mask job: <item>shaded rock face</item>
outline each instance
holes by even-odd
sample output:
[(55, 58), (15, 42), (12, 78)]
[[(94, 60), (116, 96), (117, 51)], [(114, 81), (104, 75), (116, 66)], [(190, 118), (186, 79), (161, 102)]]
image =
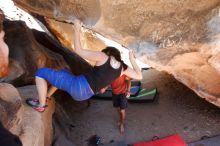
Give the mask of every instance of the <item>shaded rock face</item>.
[(57, 69), (66, 68), (71, 70), (75, 74), (85, 73), (89, 71), (92, 67), (87, 62), (77, 55), (69, 50), (63, 47), (60, 43), (49, 37), (46, 33), (35, 30), (30, 30), (23, 22), (19, 21), (6, 21), (4, 24), (4, 28), (6, 33), (6, 37), (5, 41), (9, 47), (9, 58), (10, 62), (9, 63), (10, 73), (8, 76), (0, 78), (0, 82), (7, 82), (17, 86), (34, 83), (34, 76), (37, 69), (43, 67), (51, 67)]
[(65, 61), (69, 67), (70, 70), (76, 75), (83, 74), (81, 73), (86, 73), (92, 69), (92, 66), (87, 62), (79, 56), (73, 52), (68, 49), (64, 47), (57, 41), (53, 39), (49, 36), (46, 33), (35, 30), (32, 30), (33, 33), (37, 42), (54, 52), (58, 53), (58, 54), (62, 55)]
[[(55, 109), (55, 105), (53, 100), (52, 99), (48, 105), (49, 107), (46, 109), (48, 110), (43, 113), (44, 114), (37, 112), (30, 107), (26, 105), (25, 100), (27, 98), (32, 98), (37, 96), (36, 87), (34, 86), (26, 86), (18, 89), (18, 90), (13, 86), (9, 84), (5, 83), (0, 83), (0, 112), (1, 116), (0, 120), (1, 124), (13, 134), (18, 136), (23, 145), (24, 146), (43, 146), (43, 145), (47, 146), (51, 145), (53, 133), (52, 124), (52, 115)], [(5, 145), (9, 145), (10, 144), (9, 140)], [(0, 143), (2, 143), (2, 139)], [(5, 137), (8, 138), (10, 137)]]
[[(92, 27), (93, 30), (124, 45), (137, 50), (140, 59), (158, 70), (162, 70), (171, 74), (177, 79), (182, 82), (194, 91), (200, 96), (220, 107), (220, 79), (219, 74), (220, 70), (219, 63), (219, 35), (220, 31), (218, 26), (220, 25), (219, 16), (220, 0), (212, 0), (208, 1), (204, 0), (197, 1), (185, 0), (173, 0), (143, 1), (139, 0), (133, 1), (122, 0), (114, 1), (111, 0), (99, 1), (100, 5), (87, 5), (83, 8), (77, 9), (71, 5), (73, 1), (68, 0), (64, 2), (66, 6), (65, 11), (61, 5), (55, 5), (58, 1), (51, 3), (51, 1), (43, 2), (40, 0), (35, 1), (27, 0), (15, 0), (16, 5), (30, 12), (53, 19), (57, 21), (68, 22), (72, 22), (76, 16), (77, 17), (84, 21), (82, 14), (77, 15), (69, 12), (85, 9), (89, 7), (95, 7), (94, 11), (100, 10), (100, 14), (91, 12), (91, 18), (100, 18), (98, 19), (92, 19), (98, 21)], [(46, 18), (48, 27), (51, 27), (54, 32), (59, 32), (63, 31), (63, 33), (53, 33), (67, 46), (72, 46), (71, 38), (71, 34), (67, 32), (69, 30), (62, 30), (63, 24), (51, 21)], [(64, 17), (57, 17), (53, 14), (55, 10), (59, 10), (59, 15)], [(81, 8), (82, 4), (74, 3)], [(92, 28), (86, 22), (86, 27)], [(92, 14), (97, 14), (96, 17)], [(89, 14), (86, 19), (89, 19)]]
[[(73, 114), (75, 111), (82, 114), (83, 115), (84, 110), (90, 110), (88, 102), (86, 101), (77, 102), (70, 97), (67, 93), (63, 92), (56, 92), (56, 94), (54, 95), (56, 102), (56, 106), (55, 113), (53, 117), (54, 133), (53, 145), (56, 146), (64, 146), (62, 145), (69, 146), (74, 146), (83, 145), (82, 143), (80, 144), (75, 142), (75, 140), (72, 136), (73, 133), (78, 133), (78, 135), (81, 135), (81, 132), (74, 132), (74, 128), (78, 126), (74, 120), (72, 120)], [(88, 139), (85, 137), (80, 137), (83, 139)], [(77, 120), (80, 120), (76, 118), (75, 120), (79, 121)], [(90, 115), (95, 116), (94, 114), (92, 115), (92, 114)], [(65, 99), (63, 98), (64, 96), (65, 98)]]
[(58, 54), (51, 51), (37, 42), (34, 37), (33, 34), (30, 29), (26, 26), (24, 22), (18, 21), (12, 22), (7, 20), (4, 24), (4, 29), (6, 33), (6, 38), (5, 40), (9, 48), (9, 52), (10, 64), (9, 62), (10, 73), (9, 75), (5, 77), (0, 79), (0, 81), (2, 81), (12, 83), (16, 85), (28, 84), (33, 82), (35, 72), (36, 72), (37, 68), (46, 67), (60, 68), (64, 68), (64, 67), (68, 68), (68, 66), (61, 55)]
[(17, 117), (16, 116), (20, 109), (22, 105), (22, 102), (18, 92), (12, 85), (6, 84), (0, 84), (0, 97), (1, 119), (0, 119), (2, 124), (3, 123), (6, 128), (10, 129), (15, 123)]
[[(36, 111), (25, 103), (26, 98), (35, 98), (38, 96), (36, 88), (37, 87), (32, 85), (30, 86), (24, 86), (16, 89), (19, 91), (20, 96), (22, 99), (23, 110), (22, 113), (22, 119), (20, 125), (16, 126), (16, 124), (10, 131), (19, 136), (24, 146), (28, 146), (32, 145), (37, 146), (47, 146), (51, 145), (53, 137), (52, 116), (55, 110), (55, 103), (53, 99), (48, 102), (47, 101), (48, 108), (47, 106), (47, 110), (42, 113), (40, 113)], [(19, 131), (18, 127), (21, 126)]]

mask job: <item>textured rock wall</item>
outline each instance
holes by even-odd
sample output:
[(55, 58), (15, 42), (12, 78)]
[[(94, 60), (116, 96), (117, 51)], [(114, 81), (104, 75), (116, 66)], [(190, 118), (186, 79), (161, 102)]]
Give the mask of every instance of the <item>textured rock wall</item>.
[[(186, 0), (162, 0), (154, 1), (148, 0), (144, 1), (140, 0), (133, 1), (123, 0), (118, 0), (92, 1), (98, 3), (98, 5), (90, 4), (85, 2), (85, 5), (80, 4), (81, 1), (68, 0), (64, 1), (57, 0), (56, 2), (47, 1), (15, 0), (15, 3), (20, 7), (38, 15), (45, 16), (49, 26), (56, 32), (64, 32), (58, 34), (58, 38), (68, 46), (71, 46), (71, 33), (68, 34), (66, 30), (62, 29), (63, 24), (59, 24), (48, 19), (49, 18), (64, 22), (71, 22), (76, 17), (80, 18), (84, 22), (86, 26), (103, 35), (131, 48), (135, 48), (139, 54), (139, 58), (156, 69), (165, 71), (171, 74), (177, 79), (193, 90), (200, 96), (220, 107), (219, 97), (220, 99), (220, 79), (219, 74), (220, 70), (219, 63), (219, 35), (220, 31), (218, 26), (220, 25), (219, 16), (220, 0), (202, 0), (198, 1)], [(84, 12), (85, 16), (79, 13), (70, 13), (74, 11)], [(71, 6), (74, 2), (74, 7)], [(65, 3), (65, 9), (63, 6)]]
[(27, 98), (33, 97), (31, 98), (33, 98), (37, 96), (36, 87), (34, 86), (28, 86), (21, 88), (20, 87), (18, 91), (16, 88), (9, 84), (4, 83), (0, 83), (0, 109), (1, 117), (0, 121), (4, 127), (8, 129), (11, 132), (19, 137), (23, 145), (24, 146), (43, 146), (43, 145), (47, 146), (51, 145), (52, 140), (53, 136), (52, 121), (52, 115), (55, 109), (55, 105), (53, 100), (48, 103), (48, 107), (46, 111), (42, 114), (34, 110), (30, 107), (26, 105), (25, 100)]
[[(74, 31), (73, 27), (69, 24), (61, 22), (56, 21), (52, 19), (46, 19), (46, 22), (49, 26), (52, 31), (57, 37), (59, 40), (63, 45), (71, 50), (74, 50), (73, 39)], [(103, 49), (106, 45), (96, 37), (95, 33), (89, 30), (85, 30), (85, 33), (84, 33), (82, 38), (81, 38), (84, 43), (82, 43), (82, 44), (85, 49), (89, 49), (92, 48), (94, 50), (99, 50)]]
[(92, 25), (99, 19), (101, 13), (100, 6), (100, 1), (98, 0), (69, 0), (46, 0), (48, 1), (42, 0), (37, 1), (27, 0), (16, 0), (15, 2), (24, 9), (30, 12), (31, 12), (45, 16), (49, 18), (55, 18), (58, 20), (64, 21), (69, 20), (75, 19), (76, 17), (81, 19), (85, 23)]

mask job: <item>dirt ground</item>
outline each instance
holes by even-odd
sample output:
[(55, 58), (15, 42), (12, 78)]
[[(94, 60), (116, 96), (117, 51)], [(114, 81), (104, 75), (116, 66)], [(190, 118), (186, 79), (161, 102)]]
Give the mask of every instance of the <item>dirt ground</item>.
[[(95, 134), (101, 137), (101, 143), (106, 144), (112, 140), (116, 141), (123, 140), (128, 144), (143, 141), (147, 141), (151, 140), (153, 136), (165, 137), (177, 133), (187, 142), (195, 141), (204, 136), (212, 136), (220, 134), (220, 109), (200, 98), (192, 91), (177, 81), (170, 75), (163, 72), (159, 72), (153, 69), (144, 72), (144, 78), (142, 82), (143, 87), (148, 88), (157, 87), (159, 94), (156, 101), (152, 103), (129, 103), (127, 111), (127, 115), (125, 129), (125, 134), (120, 134), (116, 124), (118, 119), (116, 111), (112, 106), (112, 102), (108, 100), (91, 100), (91, 107), (87, 107), (85, 103), (77, 103), (68, 98), (60, 104), (57, 108), (61, 106), (65, 108), (65, 114), (71, 119), (62, 121), (68, 130), (68, 136), (76, 146), (87, 146), (88, 144), (87, 139)], [(57, 100), (60, 101), (59, 97)]]

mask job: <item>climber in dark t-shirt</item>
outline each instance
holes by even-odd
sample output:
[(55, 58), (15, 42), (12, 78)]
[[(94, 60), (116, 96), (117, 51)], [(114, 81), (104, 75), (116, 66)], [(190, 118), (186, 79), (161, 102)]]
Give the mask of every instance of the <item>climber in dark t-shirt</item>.
[[(46, 97), (50, 96), (58, 89), (64, 90), (70, 94), (74, 100), (81, 101), (86, 100), (93, 96), (97, 92), (111, 83), (115, 79), (121, 75), (124, 74), (129, 77), (139, 80), (143, 79), (141, 71), (137, 65), (135, 59), (134, 55), (132, 51), (130, 51), (129, 56), (133, 69), (129, 67), (126, 69), (123, 68), (123, 62), (121, 59), (120, 52), (116, 48), (112, 47), (107, 47), (102, 51), (94, 51), (82, 49), (80, 37), (81, 32), (82, 24), (79, 20), (75, 20), (74, 23), (74, 44), (75, 52), (80, 56), (85, 59), (90, 60), (95, 62), (95, 66), (93, 68), (89, 73), (82, 75), (77, 76), (65, 70), (56, 70), (49, 68), (40, 68), (36, 73), (36, 84), (39, 97), (39, 100), (34, 98), (29, 98), (26, 102), (32, 107), (36, 110), (41, 112), (45, 110)], [(48, 86), (48, 81), (53, 87), (47, 91)]]

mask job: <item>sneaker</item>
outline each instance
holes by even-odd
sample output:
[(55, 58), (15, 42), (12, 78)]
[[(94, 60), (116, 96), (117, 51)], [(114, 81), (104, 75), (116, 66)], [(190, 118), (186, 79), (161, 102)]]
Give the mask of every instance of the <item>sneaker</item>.
[(47, 106), (46, 105), (42, 106), (39, 104), (38, 107), (33, 107), (34, 109), (40, 112), (46, 111), (45, 110), (45, 109)]
[(28, 98), (26, 101), (27, 104), (36, 110), (40, 112), (43, 112), (47, 106), (48, 105), (41, 106), (38, 99), (32, 98)]
[[(31, 99), (32, 101), (37, 103), (38, 102), (39, 104), (39, 99), (36, 98), (29, 98), (29, 101)], [(46, 101), (51, 100), (51, 97), (46, 97)]]
[(25, 100), (27, 101), (26, 102), (29, 106), (33, 107), (34, 106), (38, 106), (39, 104), (39, 100), (35, 98), (29, 98)]

